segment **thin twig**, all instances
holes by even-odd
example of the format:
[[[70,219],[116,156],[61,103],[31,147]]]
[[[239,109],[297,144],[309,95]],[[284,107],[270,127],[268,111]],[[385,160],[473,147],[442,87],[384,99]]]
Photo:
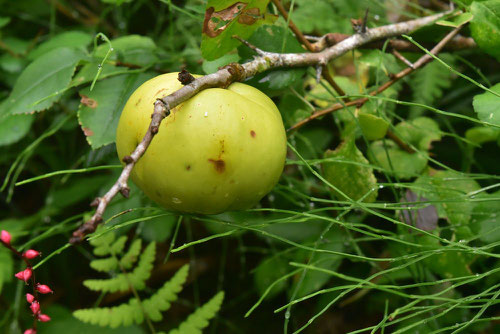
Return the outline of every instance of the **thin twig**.
[[[119,193],[127,197],[130,191],[127,183],[133,168],[139,159],[143,155],[158,131],[162,120],[169,115],[171,110],[183,102],[205,89],[215,87],[227,87],[233,82],[243,80],[261,72],[276,68],[289,67],[324,66],[330,61],[348,52],[373,41],[410,33],[441,18],[448,13],[446,12],[413,20],[370,29],[366,33],[354,35],[331,47],[316,53],[287,53],[283,54],[267,52],[263,56],[257,57],[252,61],[242,64],[232,63],[212,74],[200,77],[171,94],[160,99],[155,102],[150,125],[143,139],[129,156],[122,158],[125,165],[118,179],[105,195],[95,200],[97,208],[93,216],[73,233],[70,243],[75,244],[82,242],[86,235],[94,232],[99,224],[103,221],[103,215],[111,200]],[[352,103],[352,101],[341,105],[342,106]]]
[[[338,103],[335,104],[326,109],[317,111],[307,118],[298,122],[288,129],[288,131],[295,130],[315,119],[335,111],[354,105],[360,107],[366,103],[369,99],[367,96],[344,104]],[[370,93],[369,95],[374,96],[382,92],[404,77],[433,60],[432,56],[425,54],[415,62],[413,68],[409,67],[392,76],[392,79],[383,84],[376,90]],[[440,52],[447,43],[461,30],[461,26],[456,28],[444,37],[430,52],[431,54],[435,55]]]

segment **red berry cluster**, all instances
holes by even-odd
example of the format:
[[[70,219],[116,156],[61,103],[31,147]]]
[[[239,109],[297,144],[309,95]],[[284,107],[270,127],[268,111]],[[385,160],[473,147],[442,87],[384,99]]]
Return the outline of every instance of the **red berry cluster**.
[[[12,238],[9,232],[2,230],[0,233],[0,240],[3,246],[12,251],[17,256],[26,262],[26,269],[15,274],[16,278],[23,281],[27,284],[31,279],[33,290],[33,294],[27,293],[26,295],[26,299],[29,304],[34,317],[33,327],[25,331],[24,334],[36,334],[36,329],[37,321],[43,322],[47,322],[51,320],[49,316],[41,313],[40,305],[37,299],[39,293],[44,294],[53,293],[49,286],[37,283],[32,269],[31,260],[41,256],[41,253],[35,250],[30,249],[22,253],[15,249],[11,244],[11,240]]]

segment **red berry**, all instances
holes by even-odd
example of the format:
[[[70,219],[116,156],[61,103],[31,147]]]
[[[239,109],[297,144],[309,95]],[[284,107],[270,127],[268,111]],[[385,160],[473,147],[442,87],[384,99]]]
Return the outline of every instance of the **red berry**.
[[[26,334],[36,334],[36,330],[32,329],[28,329],[23,333]]]
[[[44,294],[53,293],[53,291],[46,285],[37,284],[36,286],[36,290],[41,293]]]
[[[31,304],[35,299],[35,297],[31,294],[27,293],[26,296],[26,298],[27,302]]]
[[[33,259],[41,255],[41,253],[35,250],[31,249],[29,250],[28,250],[22,255],[27,259]]]
[[[0,234],[0,238],[1,242],[2,242],[7,245],[10,245],[11,240],[11,236],[10,233],[4,230],[1,230]]]
[[[42,322],[47,322],[51,320],[51,318],[47,315],[43,314],[39,314],[38,316],[38,320]]]
[[[31,277],[32,275],[32,270],[31,268],[27,268],[23,271],[19,272],[14,276],[20,280],[27,282]]]
[[[40,306],[38,302],[36,301],[34,301],[30,306],[30,308],[34,315],[37,315],[40,311]]]

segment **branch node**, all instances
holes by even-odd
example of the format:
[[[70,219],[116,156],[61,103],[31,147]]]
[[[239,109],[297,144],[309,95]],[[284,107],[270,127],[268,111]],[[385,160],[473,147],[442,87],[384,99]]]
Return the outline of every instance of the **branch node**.
[[[180,73],[179,71],[178,78],[179,82],[180,81],[182,85],[187,85],[191,83],[191,82],[195,80],[194,76],[191,75],[186,69],[182,69]]]
[[[133,162],[134,161],[132,157],[129,155],[127,155],[123,157],[122,160],[124,163],[128,164]]]
[[[119,190],[121,194],[124,198],[129,198],[130,194],[130,189],[129,187],[125,185],[125,186],[120,187],[120,190]]]
[[[97,207],[99,204],[101,200],[101,198],[100,197],[96,197],[90,204],[91,207]]]

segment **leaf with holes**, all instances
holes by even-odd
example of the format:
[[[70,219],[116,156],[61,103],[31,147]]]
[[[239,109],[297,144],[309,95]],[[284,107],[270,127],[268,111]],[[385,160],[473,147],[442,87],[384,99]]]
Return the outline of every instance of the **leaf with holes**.
[[[244,39],[248,39],[259,26],[266,23],[273,23],[277,17],[266,13],[266,8],[270,0],[251,0],[247,1],[227,0],[208,0],[206,8],[205,17],[203,25],[201,51],[204,58],[208,60],[214,60],[226,54],[241,43],[232,37],[236,35]]]
[[[98,82],[92,92],[88,87],[80,91],[81,98],[81,106],[78,115],[80,123],[90,145],[95,149],[114,142],[116,130],[121,112],[130,95],[143,83],[153,76],[144,72],[137,74],[129,74],[121,75],[105,80]]]
[[[86,57],[81,50],[69,48],[58,48],[42,55],[24,69],[16,82],[10,95],[0,108],[0,116],[11,114],[20,114],[31,113],[35,111],[41,111],[50,108],[54,102],[58,101],[69,84],[72,76],[79,61]]]

